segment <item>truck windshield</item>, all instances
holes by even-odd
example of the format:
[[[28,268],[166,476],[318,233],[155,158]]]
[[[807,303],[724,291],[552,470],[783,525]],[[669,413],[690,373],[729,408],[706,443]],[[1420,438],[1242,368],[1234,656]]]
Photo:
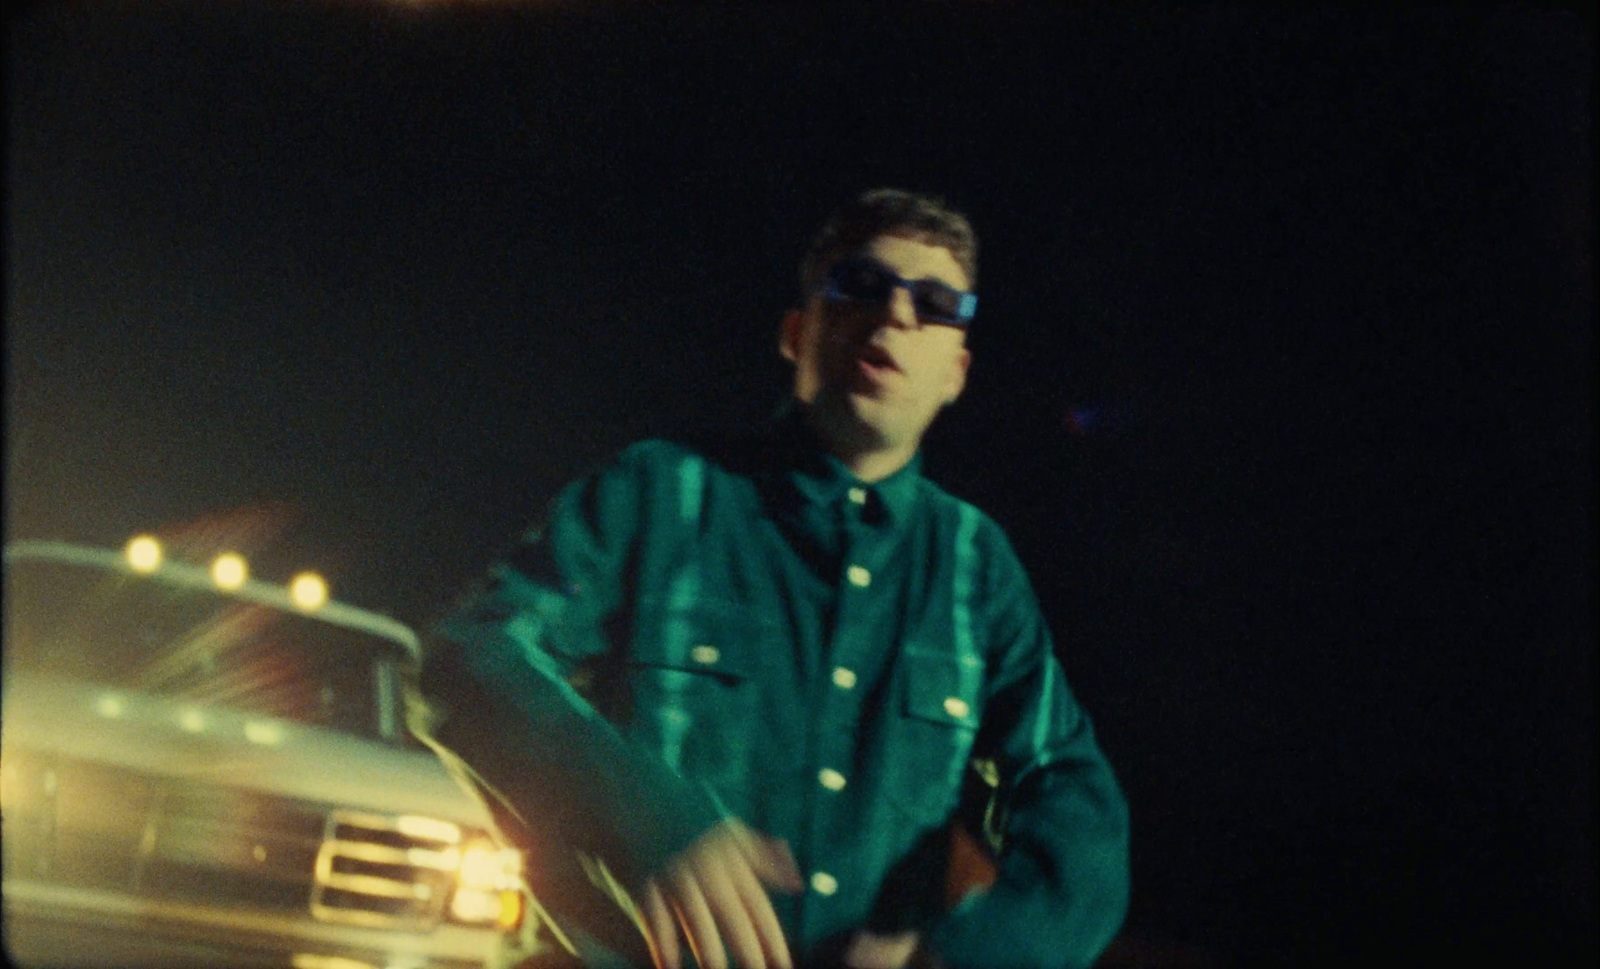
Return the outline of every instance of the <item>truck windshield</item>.
[[[177,698],[200,705],[216,705],[384,739],[393,739],[393,704],[384,701],[393,681],[394,647],[383,638],[212,591],[165,583],[158,578],[51,560],[7,561],[4,588],[4,654],[7,679],[18,673],[41,674]]]

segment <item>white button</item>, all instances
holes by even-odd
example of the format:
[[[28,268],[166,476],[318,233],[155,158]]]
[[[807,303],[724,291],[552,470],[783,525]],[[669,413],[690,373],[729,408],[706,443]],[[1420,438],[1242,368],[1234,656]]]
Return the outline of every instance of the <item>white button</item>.
[[[851,565],[847,571],[847,576],[850,583],[858,587],[864,587],[868,586],[871,580],[871,573],[865,568],[858,565]]]
[[[838,688],[846,690],[852,689],[857,681],[857,675],[853,670],[843,667],[835,667],[832,673],[832,681]]]
[[[693,647],[690,654],[692,659],[697,663],[705,665],[715,664],[720,659],[720,650],[713,645],[703,644]]]
[[[811,876],[810,883],[812,889],[821,895],[830,896],[838,890],[838,882],[833,876],[825,872],[817,871]]]
[[[947,697],[943,704],[944,709],[950,716],[958,718],[963,718],[968,715],[970,708],[967,702],[958,697]]]
[[[846,778],[839,772],[831,768],[823,768],[818,775],[819,782],[826,788],[832,791],[842,790],[846,785]]]
[[[867,499],[867,492],[863,489],[859,487],[851,487],[848,491],[848,497],[851,502],[857,505],[864,505]]]

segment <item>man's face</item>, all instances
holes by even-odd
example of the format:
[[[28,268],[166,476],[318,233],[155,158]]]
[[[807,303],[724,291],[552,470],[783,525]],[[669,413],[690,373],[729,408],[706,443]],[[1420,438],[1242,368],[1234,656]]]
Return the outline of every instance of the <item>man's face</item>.
[[[970,359],[963,328],[919,321],[913,308],[911,294],[903,286],[894,290],[886,306],[828,300],[820,293],[810,297],[803,309],[792,310],[784,319],[779,343],[783,355],[795,364],[795,396],[811,405],[821,419],[874,449],[915,448],[941,407],[955,399],[962,390]],[[878,261],[905,280],[935,279],[963,292],[971,283],[949,249],[893,235],[878,236],[854,255]]]

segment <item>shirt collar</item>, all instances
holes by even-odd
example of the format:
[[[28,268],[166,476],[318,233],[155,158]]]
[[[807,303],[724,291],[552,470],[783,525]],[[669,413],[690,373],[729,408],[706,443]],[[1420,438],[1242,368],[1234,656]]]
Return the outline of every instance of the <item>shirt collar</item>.
[[[806,404],[792,399],[779,409],[774,435],[782,470],[800,499],[809,504],[827,506],[848,500],[850,490],[858,488],[866,492],[868,510],[879,504],[893,524],[903,523],[915,507],[921,478],[922,457],[919,451],[903,468],[875,483],[864,482],[827,449],[806,420]]]

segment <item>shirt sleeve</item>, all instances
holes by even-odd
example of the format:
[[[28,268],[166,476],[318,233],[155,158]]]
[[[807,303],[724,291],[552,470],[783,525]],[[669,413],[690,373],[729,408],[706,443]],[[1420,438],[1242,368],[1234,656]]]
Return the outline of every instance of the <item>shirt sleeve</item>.
[[[628,742],[572,684],[573,672],[616,660],[609,632],[627,585],[629,567],[651,499],[650,451],[636,446],[607,468],[566,488],[551,505],[543,526],[528,533],[465,600],[438,625],[429,641],[418,684],[427,706],[439,711],[431,728],[435,739],[464,760],[487,786],[508,804],[525,830],[599,857],[627,884],[636,885],[719,820],[722,815],[708,793],[672,770],[653,753]]]
[[[994,885],[969,896],[925,932],[926,943],[952,969],[967,967],[1090,967],[1109,943],[1125,918],[1129,894],[1129,819],[1124,795],[1095,739],[1090,719],[1073,698],[1053,650],[1052,639],[1020,563],[1000,535],[986,579],[987,627],[993,657],[983,719],[974,749],[975,756],[992,759],[998,768],[1001,842]]]

